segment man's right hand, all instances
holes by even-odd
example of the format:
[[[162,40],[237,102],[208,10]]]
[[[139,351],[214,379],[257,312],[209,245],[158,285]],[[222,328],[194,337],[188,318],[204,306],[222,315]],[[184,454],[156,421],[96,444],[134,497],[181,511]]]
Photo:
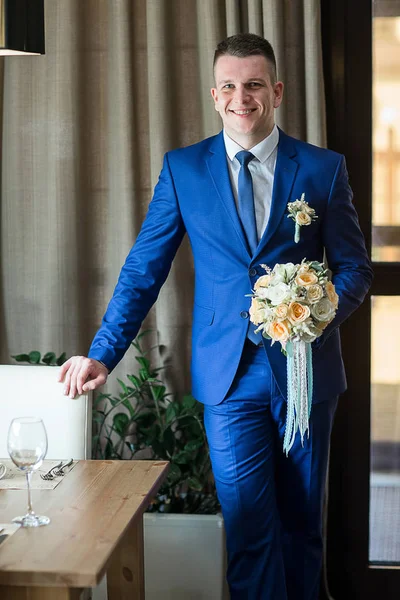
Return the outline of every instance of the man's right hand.
[[[77,393],[80,395],[88,391],[97,389],[106,382],[108,375],[108,370],[106,366],[96,360],[81,356],[73,356],[66,361],[61,367],[58,380],[60,382],[64,382],[64,394],[71,398],[75,397]]]

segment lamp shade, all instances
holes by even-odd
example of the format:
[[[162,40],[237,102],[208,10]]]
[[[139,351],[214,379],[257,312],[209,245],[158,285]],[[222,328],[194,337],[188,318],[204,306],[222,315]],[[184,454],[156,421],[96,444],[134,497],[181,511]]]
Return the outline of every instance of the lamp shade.
[[[22,55],[45,54],[44,18],[44,0],[0,0],[0,55]]]

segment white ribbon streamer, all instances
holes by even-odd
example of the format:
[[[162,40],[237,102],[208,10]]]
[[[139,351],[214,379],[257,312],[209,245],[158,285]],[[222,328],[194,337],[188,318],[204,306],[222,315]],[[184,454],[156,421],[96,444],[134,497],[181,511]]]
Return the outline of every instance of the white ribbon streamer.
[[[300,430],[301,442],[303,446],[305,433],[309,434],[309,418],[311,409],[312,393],[312,370],[311,349],[310,345],[303,341],[293,341],[286,344],[287,358],[287,414],[283,448],[284,452],[288,454],[294,443],[296,434]]]

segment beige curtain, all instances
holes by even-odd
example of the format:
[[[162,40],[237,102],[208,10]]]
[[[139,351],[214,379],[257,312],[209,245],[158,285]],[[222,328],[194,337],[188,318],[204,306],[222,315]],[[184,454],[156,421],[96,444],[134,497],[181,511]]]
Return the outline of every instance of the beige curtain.
[[[321,59],[319,0],[76,0],[46,0],[46,55],[42,57],[8,57],[0,62],[0,124],[2,133],[0,307],[1,361],[11,363],[9,355],[33,349],[85,355],[112,293],[122,263],[138,233],[157,179],[164,152],[174,147],[190,144],[219,131],[220,125],[210,97],[213,50],[219,40],[236,32],[251,31],[266,36],[276,49],[279,76],[286,84],[285,102],[278,115],[278,123],[288,133],[320,145],[325,145],[324,98]],[[171,391],[190,391],[189,363],[192,292],[192,263],[187,242],[183,244],[157,303],[145,323],[154,332],[146,344],[161,344],[154,361],[168,366],[164,374]],[[120,377],[135,370],[132,348],[116,371]]]

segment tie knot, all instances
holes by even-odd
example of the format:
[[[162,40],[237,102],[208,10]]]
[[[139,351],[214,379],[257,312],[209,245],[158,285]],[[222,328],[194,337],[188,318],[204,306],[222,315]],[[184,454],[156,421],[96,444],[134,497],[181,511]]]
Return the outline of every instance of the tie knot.
[[[236,155],[237,160],[238,160],[241,166],[248,166],[248,165],[251,160],[255,158],[254,156],[251,152],[243,150],[243,151],[238,152]]]

